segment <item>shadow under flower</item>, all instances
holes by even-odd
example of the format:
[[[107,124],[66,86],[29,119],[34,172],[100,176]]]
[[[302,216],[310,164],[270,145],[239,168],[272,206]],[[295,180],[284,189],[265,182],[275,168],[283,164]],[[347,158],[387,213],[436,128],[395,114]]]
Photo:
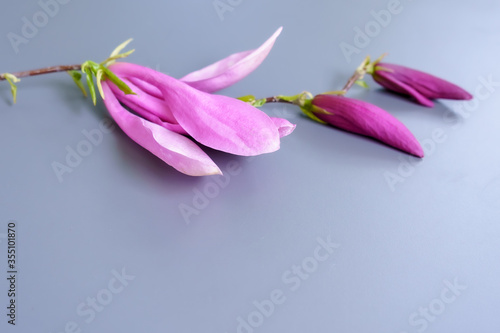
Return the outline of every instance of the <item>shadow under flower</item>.
[[[124,172],[129,173],[132,175],[141,177],[144,181],[164,185],[170,188],[179,186],[183,187],[187,185],[193,186],[200,182],[202,177],[193,177],[180,173],[151,153],[130,139],[118,126],[113,133],[116,139],[118,156],[121,160],[120,164]]]
[[[301,120],[297,120],[297,128],[295,136],[303,136],[303,138],[298,138],[301,143],[310,146],[311,151],[321,149],[321,155],[331,155],[344,163],[349,160],[356,161],[352,164],[361,165],[369,165],[373,166],[372,162],[393,160],[395,153],[411,156],[376,139],[366,136],[353,133],[330,125],[326,125],[310,120],[307,116],[303,115]],[[313,140],[311,133],[315,134]]]
[[[116,139],[117,151],[117,155],[124,171],[123,172],[140,177],[142,182],[146,182],[158,186],[165,186],[169,191],[177,189],[182,192],[193,187],[202,185],[209,179],[213,177],[222,177],[218,175],[194,177],[179,172],[139,145],[130,139],[120,128],[116,127],[112,134]],[[240,168],[244,169],[249,160],[249,157],[234,155],[213,149],[200,145],[200,146],[221,169],[226,174],[228,164],[236,162]],[[104,107],[98,106],[106,111]]]

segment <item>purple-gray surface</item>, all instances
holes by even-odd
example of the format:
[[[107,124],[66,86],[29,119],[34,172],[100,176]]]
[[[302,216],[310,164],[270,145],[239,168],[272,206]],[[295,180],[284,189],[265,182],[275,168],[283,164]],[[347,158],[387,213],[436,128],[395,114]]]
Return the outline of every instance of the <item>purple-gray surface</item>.
[[[94,108],[65,73],[23,79],[18,85],[18,103],[12,106],[9,84],[0,81],[0,278],[0,332],[403,332],[482,332],[499,330],[500,289],[497,270],[500,251],[500,158],[497,144],[500,140],[500,69],[495,65],[500,48],[500,4],[494,0],[432,2],[421,0],[296,1],[228,0],[150,2],[122,1],[31,0],[2,2],[0,14],[1,73],[54,65],[104,60],[115,46],[133,36],[136,52],[127,60],[156,69],[178,78],[233,53],[257,47],[281,25],[285,28],[265,62],[245,79],[220,93],[230,96],[292,94],[307,90],[317,93],[340,88],[367,53],[374,57],[389,51],[386,61],[419,69],[454,82],[476,95],[472,102],[438,101],[432,110],[382,90],[369,78],[370,89],[353,88],[349,96],[377,104],[401,120],[423,145],[427,155],[421,161],[372,140],[312,122],[291,106],[275,104],[262,108],[271,116],[283,117],[298,125],[294,133],[283,139],[279,152],[249,159],[208,150],[226,176],[194,178],[180,174],[129,139],[120,129],[106,130],[107,112],[101,101]],[[58,177],[52,163],[65,163],[69,151],[85,152],[67,166],[72,170]],[[17,251],[13,268],[9,268],[9,245]],[[15,326],[9,322],[11,300],[15,301]],[[94,132],[94,143],[86,137]]]

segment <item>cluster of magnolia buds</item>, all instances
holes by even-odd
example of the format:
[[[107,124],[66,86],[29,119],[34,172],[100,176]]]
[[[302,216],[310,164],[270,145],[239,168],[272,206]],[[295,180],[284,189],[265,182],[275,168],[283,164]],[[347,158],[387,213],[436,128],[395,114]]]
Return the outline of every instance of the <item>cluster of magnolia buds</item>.
[[[424,152],[419,142],[403,123],[386,111],[377,106],[363,101],[344,97],[353,82],[363,86],[367,85],[362,79],[365,74],[371,74],[375,81],[385,88],[393,92],[407,96],[426,107],[433,107],[433,99],[471,100],[473,96],[463,89],[447,81],[423,72],[402,66],[381,62],[381,57],[371,64],[369,56],[360,66],[346,85],[343,90],[331,92],[314,96],[310,102],[312,106],[310,110],[320,121],[344,130],[376,139],[388,145],[418,157],[424,157]]]
[[[109,58],[100,64],[89,61],[75,68],[68,66],[52,67],[44,73],[67,70],[85,95],[86,91],[80,80],[85,72],[89,91],[95,104],[96,98],[93,76],[95,76],[98,89],[110,114],[117,124],[130,138],[180,172],[194,176],[221,174],[221,170],[199,145],[208,147],[235,155],[250,156],[273,152],[279,149],[281,138],[291,134],[296,126],[285,119],[271,117],[257,108],[267,103],[280,102],[297,105],[306,115],[314,120],[351,132],[373,138],[398,149],[419,157],[423,157],[422,147],[413,135],[399,120],[380,108],[366,102],[345,97],[348,90],[355,83],[364,86],[363,76],[370,73],[376,82],[397,93],[410,96],[424,106],[433,107],[432,100],[440,98],[453,99],[471,99],[471,95],[457,86],[428,74],[404,67],[366,59],[360,66],[342,90],[329,92],[314,96],[307,92],[292,96],[282,95],[259,99],[251,95],[235,98],[212,94],[241,80],[259,66],[269,53],[283,28],[279,28],[269,39],[256,49],[233,54],[213,64],[178,79],[148,68],[134,64],[115,61],[129,55],[133,50],[120,54],[129,41],[125,42],[115,49]],[[9,81],[15,100],[18,74],[3,73],[0,78]],[[37,70],[31,75],[38,75],[44,71]],[[25,76],[31,76],[26,72],[19,72]]]

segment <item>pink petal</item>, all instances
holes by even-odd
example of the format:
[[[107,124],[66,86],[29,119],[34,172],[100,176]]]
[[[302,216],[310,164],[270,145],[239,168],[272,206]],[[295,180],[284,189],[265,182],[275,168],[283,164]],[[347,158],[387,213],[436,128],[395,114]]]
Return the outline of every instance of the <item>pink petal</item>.
[[[122,77],[121,79],[133,90],[136,95],[126,94],[113,84],[109,86],[117,99],[131,109],[141,116],[170,130],[182,134],[187,134],[177,122],[166,105],[163,100],[150,96],[137,87],[128,80]]]
[[[204,68],[184,76],[181,80],[187,83],[191,86],[199,90],[207,92],[214,92],[225,88],[237,82],[245,77],[257,68],[267,56],[272,48],[277,38],[282,30],[281,26],[272,36],[257,49],[233,54],[219,61]]]
[[[154,86],[142,80],[133,77],[131,78],[126,78],[131,82],[137,87],[151,96],[161,99],[163,98],[163,96],[160,90]]]
[[[118,96],[119,93],[124,93],[112,84],[110,86],[117,99],[126,106],[131,109],[134,113],[147,120],[163,127],[171,131],[181,134],[187,134],[182,128],[179,124],[173,124],[165,122],[155,115],[148,110],[145,109],[139,105],[135,104],[130,101],[124,101],[120,98],[124,96]]]
[[[185,174],[193,176],[213,175],[222,173],[215,163],[211,160],[205,152],[193,142],[184,136],[168,130],[160,126],[134,115],[123,108],[113,93],[107,81],[103,81],[102,84],[105,97],[104,102],[110,114],[119,126],[130,138],[149,151],[177,170]]]
[[[423,157],[424,153],[422,147],[410,131],[398,120],[384,110],[374,105],[361,101],[345,97],[332,95],[316,95],[313,100],[313,105],[332,113],[330,114],[314,113],[318,118],[336,127],[358,134],[371,137],[398,149],[419,157]]]
[[[282,118],[271,117],[271,119],[274,123],[278,130],[280,138],[283,137],[287,136],[293,132],[296,127],[296,125],[291,123],[287,120]]]
[[[198,142],[215,149],[238,155],[249,156],[272,152],[279,149],[279,132],[271,118],[256,108],[244,102],[229,97],[209,94],[198,90],[178,80],[145,67],[127,63],[115,63],[109,67],[114,72],[120,76],[137,78],[155,86],[162,91],[165,103],[183,129]]]

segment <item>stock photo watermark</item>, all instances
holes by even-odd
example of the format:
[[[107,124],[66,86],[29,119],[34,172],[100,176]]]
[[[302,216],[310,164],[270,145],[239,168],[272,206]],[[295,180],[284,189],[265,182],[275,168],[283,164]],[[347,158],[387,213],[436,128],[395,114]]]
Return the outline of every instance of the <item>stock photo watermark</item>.
[[[207,182],[201,186],[193,188],[193,198],[189,204],[184,203],[180,203],[178,207],[185,223],[188,225],[192,222],[192,216],[198,216],[201,212],[207,208],[212,200],[219,196],[221,190],[227,187],[233,177],[238,175],[241,173],[242,169],[241,163],[233,160],[227,163],[226,167],[222,169],[223,175],[211,176]],[[250,158],[246,160],[252,159]]]
[[[74,320],[66,322],[63,329],[57,332],[72,333],[82,333],[84,330],[83,323],[88,324],[92,323],[98,315],[98,314],[102,312],[111,304],[114,299],[114,297],[123,292],[130,282],[134,280],[135,276],[127,274],[124,267],[121,271],[113,269],[111,272],[112,277],[108,281],[106,287],[96,292],[95,295],[87,297],[84,302],[79,303],[76,307],[76,314],[81,320],[74,321]]]
[[[481,103],[490,98],[497,90],[500,86],[500,81],[495,81],[492,74],[485,76],[478,76],[479,83],[474,90],[474,99],[452,106],[453,111],[449,111],[443,115],[443,120],[447,123],[452,125],[451,129],[455,129],[459,128],[460,122],[460,118],[455,116],[459,115],[464,119],[469,118],[473,112],[477,110]],[[391,191],[395,193],[397,185],[404,183],[407,179],[415,173],[421,162],[419,158],[408,156],[398,156],[399,164],[392,170],[387,170],[383,172],[383,178]],[[437,127],[432,131],[431,136],[420,141],[426,157],[432,156],[437,150],[439,145],[447,141],[448,135],[443,128]]]
[[[18,257],[17,253],[18,241],[18,229],[17,231],[18,222],[14,220],[9,220],[6,224],[5,228],[6,234],[0,234],[0,244],[6,242],[5,246],[6,254],[5,261],[6,259],[6,271],[5,271],[7,283],[7,289],[6,293],[7,298],[6,311],[7,323],[14,326],[16,325],[18,304],[17,300],[18,288]]]
[[[218,16],[221,21],[224,21],[225,17],[224,18],[225,13],[234,11],[234,9],[243,3],[243,0],[214,0],[212,3],[214,9]]]
[[[329,236],[325,239],[318,236],[316,240],[317,244],[310,256],[307,256],[298,263],[293,265],[282,273],[281,278],[282,287],[273,289],[266,298],[259,300],[254,300],[252,303],[253,310],[247,314],[236,317],[236,333],[253,333],[260,327],[274,314],[278,307],[286,302],[293,292],[299,290],[304,281],[308,280],[318,269],[320,265],[330,259],[335,250],[339,248],[340,244],[333,242]]]
[[[370,11],[370,15],[373,19],[360,26],[353,27],[354,34],[351,44],[343,41],[339,44],[339,46],[347,62],[350,63],[354,54],[358,54],[372,42],[383,30],[389,26],[393,19],[393,17],[401,13],[404,8],[400,0],[391,0],[388,1],[385,9],[373,10]]]
[[[82,163],[84,158],[89,156],[93,152],[94,148],[99,146],[104,141],[104,135],[113,132],[116,128],[115,123],[109,118],[103,118],[100,122],[97,128],[89,130],[84,129],[81,132],[85,139],[80,140],[74,147],[68,145],[65,147],[66,151],[66,155],[63,162],[53,161],[51,165],[55,175],[60,183],[64,182],[63,176],[72,172]]]
[[[429,303],[424,306],[420,306],[417,310],[411,313],[408,318],[408,323],[419,333],[426,331],[432,323],[434,323],[445,311],[450,305],[456,301],[463,291],[467,289],[467,285],[460,283],[457,278],[454,278],[453,282],[446,280],[443,281],[445,287],[440,292],[439,296],[429,301]],[[399,333],[410,333],[407,331],[403,331]]]
[[[222,175],[215,175],[204,178],[206,179],[203,184],[193,188],[193,198],[188,202],[179,203],[178,208],[185,224],[188,225],[193,222],[193,217],[199,216],[201,212],[208,208],[211,202],[221,194],[222,190],[228,187],[232,179],[243,171],[243,164],[245,165],[254,161],[257,156],[242,156],[244,163],[240,162],[243,160],[232,160],[220,167]],[[269,142],[277,134],[269,129],[263,128],[254,134],[267,139],[262,140]],[[271,112],[270,116],[272,117],[276,114],[285,112],[285,109],[274,108]]]
[[[72,0],[40,0],[36,3],[40,9],[31,15],[21,17],[21,22],[22,24],[19,33],[12,32],[8,32],[6,36],[10,43],[13,50],[16,54],[20,52],[19,47],[22,44],[26,44],[38,35],[40,29],[44,28],[49,23],[50,19],[55,17],[59,12],[62,6],[67,4]]]
[[[383,175],[386,182],[393,193],[396,189],[396,185],[404,182],[408,178],[414,174],[422,159],[412,156],[398,156],[399,163],[395,171],[385,171]],[[448,136],[443,129],[438,127],[432,131],[430,139],[429,137],[421,141],[422,148],[427,158],[433,155],[438,145],[444,143],[448,138]]]

